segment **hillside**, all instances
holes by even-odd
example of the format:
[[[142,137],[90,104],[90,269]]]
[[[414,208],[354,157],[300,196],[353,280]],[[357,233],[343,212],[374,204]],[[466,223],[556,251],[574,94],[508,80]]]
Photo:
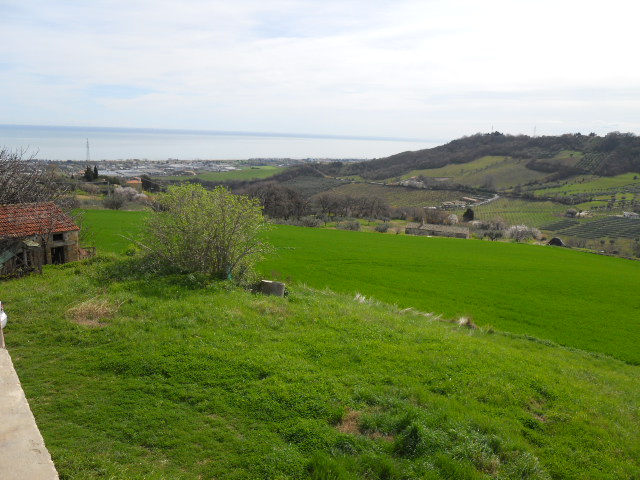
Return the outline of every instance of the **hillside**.
[[[640,400],[638,368],[614,359],[564,348],[534,338],[466,328],[396,307],[293,285],[287,298],[263,297],[194,276],[149,277],[132,259],[99,258],[85,263],[46,268],[43,275],[3,283],[3,299],[12,315],[6,338],[25,392],[62,479],[162,479],[229,478],[396,479],[423,478],[490,479],[631,478],[640,476],[637,405]]]
[[[356,175],[369,180],[382,180],[405,175],[413,171],[441,168],[453,164],[465,164],[484,157],[507,157],[520,160],[526,160],[525,166],[528,170],[564,177],[572,174],[589,173],[607,176],[640,171],[640,138],[630,134],[611,133],[604,137],[593,135],[568,134],[560,136],[531,137],[524,135],[515,136],[505,135],[496,132],[492,134],[479,134],[455,140],[444,145],[429,149],[401,153],[385,158],[370,161],[337,166],[332,164],[327,171],[340,176]]]

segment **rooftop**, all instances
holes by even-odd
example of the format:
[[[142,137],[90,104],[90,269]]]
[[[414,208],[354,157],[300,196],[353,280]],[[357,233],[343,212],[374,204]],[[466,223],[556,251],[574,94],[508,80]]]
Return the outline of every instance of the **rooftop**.
[[[56,205],[52,202],[44,202],[40,203],[33,203],[0,205],[0,236],[18,238],[39,234],[48,233],[57,233],[69,231],[80,230],[72,218],[67,215]]]

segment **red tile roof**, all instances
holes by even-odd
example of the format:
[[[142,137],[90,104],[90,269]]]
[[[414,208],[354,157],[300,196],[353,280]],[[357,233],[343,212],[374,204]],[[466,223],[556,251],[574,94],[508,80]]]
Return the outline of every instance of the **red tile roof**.
[[[37,234],[56,233],[77,230],[80,229],[69,216],[65,214],[59,207],[52,202],[34,203],[0,205],[0,237],[24,237]]]

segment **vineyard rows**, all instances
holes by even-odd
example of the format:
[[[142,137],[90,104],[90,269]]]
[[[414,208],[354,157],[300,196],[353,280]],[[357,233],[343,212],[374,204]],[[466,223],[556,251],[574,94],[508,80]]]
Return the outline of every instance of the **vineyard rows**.
[[[640,238],[640,220],[609,216],[608,217],[568,227],[560,230],[548,229],[564,235],[578,237],[586,239],[596,239],[605,237],[616,238],[620,237],[625,238]]]
[[[549,224],[539,227],[543,230],[547,230],[556,232],[579,224],[578,220],[572,219],[565,219]]]
[[[591,172],[595,172],[604,160],[604,155],[601,153],[587,153],[576,165],[576,167]]]

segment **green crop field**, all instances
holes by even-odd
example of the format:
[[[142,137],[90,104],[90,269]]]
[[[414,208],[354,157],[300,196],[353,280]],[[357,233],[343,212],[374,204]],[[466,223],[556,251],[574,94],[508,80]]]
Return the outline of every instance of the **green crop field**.
[[[532,335],[577,348],[604,353],[640,365],[640,301],[630,293],[640,289],[640,263],[551,247],[473,240],[462,240],[334,231],[281,226],[271,233],[272,242],[279,248],[278,255],[264,262],[261,269],[266,275],[275,272],[278,277],[320,288],[328,287],[340,292],[359,293],[379,300],[447,316],[470,315],[481,325],[491,325],[500,330]]]
[[[80,215],[82,229],[83,245],[96,246],[100,251],[109,252],[122,253],[132,242],[130,239],[137,236],[148,213],[143,211],[90,210],[82,210]]]
[[[640,262],[600,256],[557,248],[497,242],[416,237],[402,235],[348,232],[285,226],[277,226],[270,236],[279,253],[263,263],[259,269],[269,278],[274,272],[279,277],[319,288],[329,287],[339,292],[371,296],[379,300],[447,316],[470,315],[481,325],[491,325],[498,329],[539,337],[577,348],[605,353],[632,363],[640,363],[640,351],[635,347],[640,339],[640,305],[630,293],[640,288]],[[93,228],[96,246],[103,251],[122,251],[131,243],[118,235],[124,230],[133,235],[143,219],[141,212],[86,211],[85,222]]]

